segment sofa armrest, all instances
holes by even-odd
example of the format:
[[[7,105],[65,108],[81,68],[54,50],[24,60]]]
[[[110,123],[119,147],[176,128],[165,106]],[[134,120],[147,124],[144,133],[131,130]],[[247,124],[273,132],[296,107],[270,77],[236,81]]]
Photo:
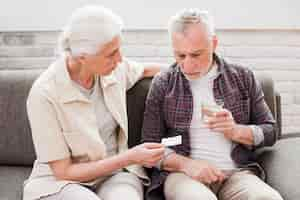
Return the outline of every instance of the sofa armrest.
[[[286,133],[283,135],[282,135],[280,139],[285,139],[296,138],[300,138],[300,132],[289,132],[291,133]]]
[[[276,103],[276,118],[278,129],[278,135],[277,135],[278,137],[276,138],[281,138],[282,136],[282,117],[281,102],[281,97],[279,93],[280,92],[275,91]]]
[[[264,169],[266,173],[266,179],[267,183],[277,190],[278,190],[285,200],[292,200],[299,199],[300,195],[300,190],[298,189],[300,182],[300,161],[299,157],[300,151],[300,133],[296,134],[293,134],[293,137],[285,136],[285,139],[280,139],[273,147],[265,148],[260,151],[258,155],[258,161]]]
[[[280,138],[281,134],[282,125],[281,122],[281,98],[279,93],[275,91],[274,87],[274,83],[270,75],[269,75],[265,73],[257,73],[256,75],[258,80],[260,83],[264,94],[264,98],[266,102],[276,121],[278,129],[277,132],[277,138]]]

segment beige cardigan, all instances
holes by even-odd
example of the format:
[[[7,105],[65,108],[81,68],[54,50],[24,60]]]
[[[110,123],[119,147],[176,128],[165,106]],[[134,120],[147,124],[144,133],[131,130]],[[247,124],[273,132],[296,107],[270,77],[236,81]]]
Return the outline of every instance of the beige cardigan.
[[[49,67],[35,82],[32,87],[27,100],[27,110],[31,128],[33,140],[37,157],[31,174],[28,180],[24,182],[23,200],[31,200],[59,192],[66,184],[71,183],[70,181],[62,181],[56,180],[48,164],[49,161],[57,160],[72,157],[75,162],[85,162],[97,160],[105,158],[106,154],[106,147],[99,133],[95,116],[91,101],[84,96],[72,83],[68,72],[66,66],[64,58],[60,58]],[[100,77],[101,86],[103,90],[104,100],[109,110],[119,125],[118,144],[119,152],[127,151],[128,127],[126,104],[126,91],[140,79],[144,70],[143,66],[136,63],[125,60],[109,75],[104,77]],[[150,182],[142,167],[135,165],[126,167],[126,169],[142,178],[145,182]],[[101,178],[94,181],[82,184],[92,185],[101,180]]]

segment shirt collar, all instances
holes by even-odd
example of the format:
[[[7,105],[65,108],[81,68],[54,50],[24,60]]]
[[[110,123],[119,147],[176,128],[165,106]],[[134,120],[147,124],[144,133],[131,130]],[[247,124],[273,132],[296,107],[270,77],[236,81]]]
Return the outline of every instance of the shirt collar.
[[[66,61],[65,57],[63,57],[58,59],[55,67],[56,75],[55,77],[57,85],[58,85],[57,89],[59,94],[59,97],[62,103],[68,103],[74,101],[79,101],[87,103],[90,103],[90,100],[82,94],[78,88],[76,88],[72,82],[70,75],[67,69]]]
[[[103,88],[103,89],[108,87],[110,86],[118,83],[116,76],[115,71],[113,71],[108,75],[104,76],[100,76],[100,81]],[[118,67],[120,67],[119,65]]]

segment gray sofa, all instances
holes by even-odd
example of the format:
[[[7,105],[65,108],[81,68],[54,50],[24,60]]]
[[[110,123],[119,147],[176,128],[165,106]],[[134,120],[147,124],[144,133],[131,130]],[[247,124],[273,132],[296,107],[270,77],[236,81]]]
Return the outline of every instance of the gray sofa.
[[[27,178],[30,173],[35,156],[29,125],[26,113],[26,101],[27,95],[33,82],[41,72],[37,70],[2,70],[0,73],[0,200],[17,200],[21,199],[23,181]],[[278,137],[281,138],[274,147],[260,150],[257,154],[259,161],[265,169],[267,173],[267,182],[279,191],[283,196],[285,200],[296,200],[300,199],[300,190],[297,188],[300,183],[300,160],[298,156],[300,152],[300,135],[296,134],[289,136],[281,136],[281,121],[280,96],[274,90],[272,80],[263,74],[259,79],[262,84],[266,100],[276,118],[280,130]],[[127,97],[128,105],[129,127],[129,147],[139,143],[140,139],[140,132],[142,124],[144,107],[144,101],[146,97],[151,80],[147,79],[141,81],[129,91]]]

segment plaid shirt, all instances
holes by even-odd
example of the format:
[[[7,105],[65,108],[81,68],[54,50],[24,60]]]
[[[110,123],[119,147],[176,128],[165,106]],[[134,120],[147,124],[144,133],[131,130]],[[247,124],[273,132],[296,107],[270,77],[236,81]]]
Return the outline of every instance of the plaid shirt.
[[[236,123],[248,125],[256,125],[260,127],[263,132],[264,138],[263,142],[259,145],[251,149],[241,144],[234,143],[231,154],[232,158],[239,166],[254,165],[260,167],[255,163],[254,150],[259,147],[273,145],[276,140],[277,130],[275,121],[265,101],[261,87],[250,70],[237,65],[229,64],[214,54],[214,59],[218,65],[217,76],[214,81],[213,88],[214,97],[223,99],[225,108],[231,112]],[[176,153],[186,156],[190,156],[190,145],[189,130],[192,118],[193,110],[193,98],[189,83],[181,71],[179,66],[175,63],[166,71],[159,74],[154,78],[147,98],[142,135],[143,142],[161,142],[162,138],[182,135],[182,144],[177,146],[171,147]],[[146,198],[151,199],[162,199],[163,193],[161,185],[163,184],[168,172],[152,168],[151,173],[152,183],[146,194]]]

